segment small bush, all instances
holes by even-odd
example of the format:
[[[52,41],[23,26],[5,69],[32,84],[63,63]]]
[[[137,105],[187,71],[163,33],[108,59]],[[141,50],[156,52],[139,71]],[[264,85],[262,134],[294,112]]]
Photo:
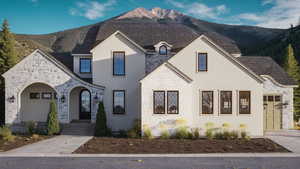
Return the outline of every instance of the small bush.
[[[187,128],[188,127],[180,127],[176,129],[175,136],[174,137],[178,139],[184,139],[189,138],[190,135],[188,134],[190,133]]]
[[[148,139],[152,139],[153,137],[150,129],[148,128],[144,130],[144,136],[143,137]]]
[[[127,136],[130,138],[138,138],[138,134],[136,133],[137,132],[132,129],[127,132]]]
[[[28,133],[31,135],[35,134],[37,130],[37,123],[33,121],[28,121],[27,123],[26,121],[26,125]]]
[[[214,138],[214,136],[213,129],[207,129],[205,133],[205,136],[210,140]]]
[[[232,130],[234,131],[230,131],[229,134],[229,139],[238,139],[239,138],[239,134],[238,131]]]
[[[8,126],[4,126],[0,128],[0,135],[1,139],[5,141],[9,141],[10,142],[15,140],[15,137],[12,133],[12,132]]]
[[[225,139],[224,134],[222,131],[218,131],[214,133],[213,138],[218,139],[220,140]]]
[[[194,140],[195,139],[199,139],[200,137],[200,133],[199,128],[196,128],[192,130]]]
[[[132,129],[131,129],[127,132],[127,136],[131,138],[140,138],[141,136],[141,120],[137,119],[135,119],[133,123],[133,125]]]
[[[214,123],[210,122],[207,122],[205,125],[206,129],[210,129],[214,128]]]
[[[127,136],[127,132],[124,130],[119,130],[118,135],[118,137],[122,138],[126,138]]]
[[[169,139],[170,137],[170,132],[169,134],[168,130],[163,130],[161,133],[161,134],[160,138],[163,139]]]
[[[58,121],[56,105],[54,101],[52,100],[50,103],[50,111],[48,115],[47,124],[47,134],[50,135],[59,134],[60,130],[59,121]]]
[[[246,140],[250,140],[251,139],[247,132],[245,131],[241,131],[241,138]]]
[[[108,134],[107,121],[106,117],[106,113],[105,111],[103,102],[100,102],[98,106],[98,111],[96,116],[96,120],[95,131],[94,135],[98,137],[103,136],[107,136]]]

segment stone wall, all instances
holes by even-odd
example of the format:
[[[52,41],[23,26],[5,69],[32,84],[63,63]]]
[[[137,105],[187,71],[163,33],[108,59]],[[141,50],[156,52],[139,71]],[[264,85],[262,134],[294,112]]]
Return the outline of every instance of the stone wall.
[[[282,101],[284,104],[288,104],[285,106],[283,106],[282,113],[282,128],[285,129],[289,129],[293,127],[293,88],[289,87],[283,87],[279,86],[276,84],[270,79],[266,77],[263,78],[265,79],[263,92],[265,95],[270,94],[274,94],[281,95],[282,97]]]
[[[100,98],[102,98],[104,88],[93,85],[83,81],[73,75],[67,70],[49,56],[38,50],[37,50],[25,58],[15,66],[3,75],[5,77],[6,105],[5,116],[5,120],[6,124],[19,123],[21,122],[20,115],[21,100],[20,97],[23,90],[32,84],[37,83],[42,83],[47,85],[53,88],[56,91],[58,99],[63,96],[65,97],[65,101],[63,102],[59,99],[58,100],[58,105],[57,105],[59,121],[62,123],[70,123],[69,102],[69,97],[70,93],[74,88],[79,87],[84,87],[88,89],[91,93],[92,101],[92,112],[91,119],[93,123],[96,118],[97,106],[97,102],[92,100],[96,95]],[[13,95],[15,98],[14,102],[8,101]]]

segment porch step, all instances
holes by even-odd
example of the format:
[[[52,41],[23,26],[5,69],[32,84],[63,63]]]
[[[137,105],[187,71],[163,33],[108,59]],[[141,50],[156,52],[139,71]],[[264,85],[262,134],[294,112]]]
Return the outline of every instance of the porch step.
[[[76,123],[65,124],[61,127],[63,128],[62,131],[62,135],[75,135],[88,136],[92,136],[94,133],[94,126],[96,125],[89,123],[83,122],[80,122]]]

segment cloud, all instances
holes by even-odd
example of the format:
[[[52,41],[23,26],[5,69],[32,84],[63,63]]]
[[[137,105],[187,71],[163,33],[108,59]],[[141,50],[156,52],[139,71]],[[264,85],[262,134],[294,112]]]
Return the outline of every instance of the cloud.
[[[221,5],[213,7],[210,7],[204,4],[205,3],[200,3],[196,2],[189,4],[185,3],[187,4],[178,1],[172,0],[166,0],[166,2],[174,6],[174,7],[183,9],[185,14],[186,13],[192,15],[196,17],[203,18],[215,19],[219,19],[218,16],[225,13],[229,11],[229,10],[225,5]]]
[[[116,3],[116,0],[108,0],[107,2],[103,3],[102,3],[95,1],[77,2],[76,4],[76,8],[71,8],[69,11],[70,14],[74,16],[76,16],[77,15],[86,17],[88,19],[93,20],[103,17],[105,14],[110,8],[112,6]]]
[[[260,13],[244,13],[237,16],[240,20],[248,21],[252,21],[253,22],[258,26],[273,28],[286,28],[290,27],[290,24],[298,24],[300,15],[300,0],[265,0],[262,5],[266,5],[267,4],[272,5],[270,8]]]

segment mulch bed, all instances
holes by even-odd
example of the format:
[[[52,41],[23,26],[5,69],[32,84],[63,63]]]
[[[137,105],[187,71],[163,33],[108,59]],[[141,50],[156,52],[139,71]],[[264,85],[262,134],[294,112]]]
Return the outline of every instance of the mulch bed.
[[[112,154],[141,154],[162,153],[160,154],[169,153],[250,153],[258,152],[256,153],[279,152],[288,152],[290,151],[268,139],[262,138],[254,138],[250,140],[236,139],[238,140],[211,140],[203,139],[191,140],[169,139],[166,140],[162,139],[137,139],[115,138],[97,138],[95,137],[83,145],[74,152],[72,153],[83,154],[99,154],[103,153]]]
[[[39,137],[38,138],[34,138],[30,136],[26,135],[17,135],[14,141],[10,142],[5,141],[0,139],[0,152],[3,152],[20,147],[25,145],[30,144],[43,140],[53,137],[51,136],[47,136],[39,135]]]

